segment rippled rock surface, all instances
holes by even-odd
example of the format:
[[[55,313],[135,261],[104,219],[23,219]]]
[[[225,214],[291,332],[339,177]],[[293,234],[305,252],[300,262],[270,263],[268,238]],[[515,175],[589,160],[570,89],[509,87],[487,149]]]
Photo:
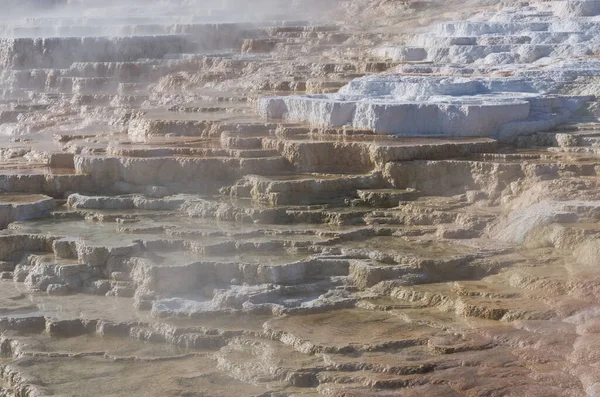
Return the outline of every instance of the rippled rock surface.
[[[0,27],[0,396],[249,396],[274,397],[310,396],[579,397],[600,395],[600,277],[598,272],[600,247],[600,129],[598,103],[600,1],[564,0],[527,2],[458,1],[176,0],[162,1],[24,0],[4,2]]]

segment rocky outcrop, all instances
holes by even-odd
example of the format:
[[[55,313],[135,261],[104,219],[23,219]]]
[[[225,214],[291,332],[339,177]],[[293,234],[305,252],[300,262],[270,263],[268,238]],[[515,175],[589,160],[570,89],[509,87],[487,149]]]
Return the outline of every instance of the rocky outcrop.
[[[594,353],[600,297],[598,271],[600,137],[598,120],[596,47],[596,1],[562,0],[532,3],[383,1],[179,0],[140,3],[132,0],[30,1],[4,3],[0,37],[0,396],[117,395],[166,396],[208,394],[212,396],[594,396],[598,387],[598,355]]]

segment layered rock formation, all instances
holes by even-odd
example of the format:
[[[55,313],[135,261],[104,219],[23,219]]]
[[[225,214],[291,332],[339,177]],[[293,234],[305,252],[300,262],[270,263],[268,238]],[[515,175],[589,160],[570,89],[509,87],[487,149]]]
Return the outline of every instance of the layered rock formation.
[[[600,12],[597,0],[562,0],[526,3],[342,1],[213,1],[171,0],[166,2],[33,0],[8,3],[1,23],[0,180],[0,395],[13,396],[449,396],[600,396],[600,359],[596,353],[600,318],[599,238],[599,157],[597,30]]]
[[[398,68],[383,75],[363,77],[352,81],[335,94],[264,98],[260,99],[260,113],[267,117],[307,122],[322,126],[350,126],[369,129],[381,134],[406,135],[487,136],[511,143],[519,136],[546,130],[564,122],[588,103],[590,96],[595,94],[600,65],[595,57],[600,48],[597,37],[600,24],[597,18],[597,1],[568,2],[564,0],[515,5],[476,14],[468,20],[442,23],[430,32],[410,35],[403,46],[383,46],[373,51],[374,55],[402,63]]]

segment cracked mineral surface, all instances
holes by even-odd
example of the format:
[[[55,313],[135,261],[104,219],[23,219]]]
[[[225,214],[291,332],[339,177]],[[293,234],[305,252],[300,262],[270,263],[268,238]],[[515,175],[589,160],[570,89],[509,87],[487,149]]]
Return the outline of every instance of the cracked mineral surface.
[[[0,396],[27,397],[68,396],[353,397],[600,397],[600,100],[600,0],[448,0],[2,0],[0,22]]]

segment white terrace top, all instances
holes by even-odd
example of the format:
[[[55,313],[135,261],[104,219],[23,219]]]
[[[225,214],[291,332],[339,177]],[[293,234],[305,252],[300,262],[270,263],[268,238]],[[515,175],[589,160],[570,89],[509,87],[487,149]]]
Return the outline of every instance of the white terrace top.
[[[469,21],[443,23],[431,33],[413,35],[406,46],[386,46],[373,50],[374,55],[402,63],[396,73],[360,78],[350,82],[336,94],[266,98],[259,101],[259,110],[264,117],[306,122],[322,126],[349,126],[371,129],[378,133],[397,135],[418,135],[439,134],[453,136],[488,136],[510,141],[519,135],[546,130],[566,121],[586,104],[589,95],[595,95],[597,88],[586,83],[600,75],[600,62],[594,57],[600,49],[600,0],[579,1],[561,0],[549,2],[532,3],[525,7],[507,7],[493,13],[487,12],[476,15]]]

